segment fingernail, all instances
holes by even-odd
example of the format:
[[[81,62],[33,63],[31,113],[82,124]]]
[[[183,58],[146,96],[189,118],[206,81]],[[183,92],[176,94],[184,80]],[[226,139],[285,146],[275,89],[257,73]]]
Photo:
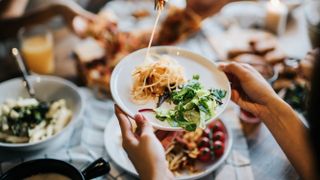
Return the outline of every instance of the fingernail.
[[[224,69],[226,65],[225,63],[219,63],[218,66],[219,71],[220,70],[224,70]]]
[[[135,114],[134,119],[142,120],[140,119],[142,119],[142,115],[139,113],[137,114]]]

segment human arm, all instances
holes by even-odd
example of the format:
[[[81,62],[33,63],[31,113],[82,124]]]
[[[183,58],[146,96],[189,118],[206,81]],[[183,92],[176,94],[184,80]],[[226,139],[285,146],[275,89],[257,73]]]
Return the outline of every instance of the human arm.
[[[165,157],[165,153],[163,148],[160,142],[155,135],[151,126],[142,114],[138,114],[134,117],[137,125],[137,129],[136,133],[133,132],[129,120],[128,116],[115,104],[115,112],[120,124],[123,141],[123,146],[127,153],[129,158],[132,162],[139,174],[142,180],[151,180],[174,179],[173,174],[169,171]]]
[[[22,16],[12,17],[0,19],[0,28],[1,26],[0,38],[5,38],[12,37],[16,36],[19,29],[25,26],[29,26],[44,23],[54,17],[58,16],[62,16],[66,23],[70,29],[77,33],[77,25],[74,20],[77,19],[76,23],[79,22],[79,18],[75,18],[80,16],[82,21],[93,21],[97,16],[87,11],[82,8],[76,3],[72,1],[67,1],[57,0],[59,1],[54,1],[46,3],[38,8],[23,15]]]
[[[303,179],[315,179],[313,156],[314,156],[311,150],[308,134],[308,129],[302,124],[297,115],[291,107],[280,98],[276,94],[271,87],[257,71],[248,65],[236,63],[231,63],[227,64],[222,64],[221,69],[226,72],[232,84],[232,100],[245,110],[250,112],[261,119],[266,125],[292,164]]]
[[[4,0],[0,1],[0,19],[3,18],[17,17],[22,15],[24,13],[25,9],[29,2],[29,0],[11,1],[13,0]]]

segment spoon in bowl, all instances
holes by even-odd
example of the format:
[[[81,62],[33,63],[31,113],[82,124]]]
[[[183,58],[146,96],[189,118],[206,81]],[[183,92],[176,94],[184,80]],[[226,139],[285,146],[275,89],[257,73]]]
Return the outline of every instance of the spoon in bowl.
[[[33,87],[28,78],[28,73],[21,56],[19,50],[16,48],[12,48],[12,53],[15,58],[16,61],[22,73],[24,82],[28,92],[29,96],[33,98],[35,97],[35,91]]]

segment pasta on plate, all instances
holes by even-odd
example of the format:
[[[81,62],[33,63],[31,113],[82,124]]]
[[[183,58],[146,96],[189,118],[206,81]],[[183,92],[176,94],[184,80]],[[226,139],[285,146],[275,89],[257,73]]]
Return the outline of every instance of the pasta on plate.
[[[136,68],[132,75],[134,81],[132,89],[132,95],[134,100],[138,102],[145,102],[160,96],[167,90],[171,91],[186,82],[185,74],[184,73],[184,69],[176,60],[165,55],[151,54],[146,59],[144,63],[137,67]]]
[[[69,122],[72,116],[71,110],[67,108],[66,101],[63,99],[57,100],[49,103],[47,102],[41,102],[36,99],[32,98],[19,98],[18,100],[14,100],[10,99],[6,100],[0,107],[0,141],[8,143],[29,143],[41,141],[50,137],[56,134],[62,130]]]

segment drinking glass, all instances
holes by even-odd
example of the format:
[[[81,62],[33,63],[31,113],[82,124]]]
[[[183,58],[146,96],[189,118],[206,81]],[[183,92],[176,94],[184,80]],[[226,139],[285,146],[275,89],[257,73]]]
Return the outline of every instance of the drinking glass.
[[[30,70],[36,73],[43,74],[52,74],[54,71],[54,66],[55,68],[54,62],[53,39],[52,34],[46,26],[42,25],[35,25],[37,26],[24,27],[19,30],[19,37],[22,53],[26,63]]]

